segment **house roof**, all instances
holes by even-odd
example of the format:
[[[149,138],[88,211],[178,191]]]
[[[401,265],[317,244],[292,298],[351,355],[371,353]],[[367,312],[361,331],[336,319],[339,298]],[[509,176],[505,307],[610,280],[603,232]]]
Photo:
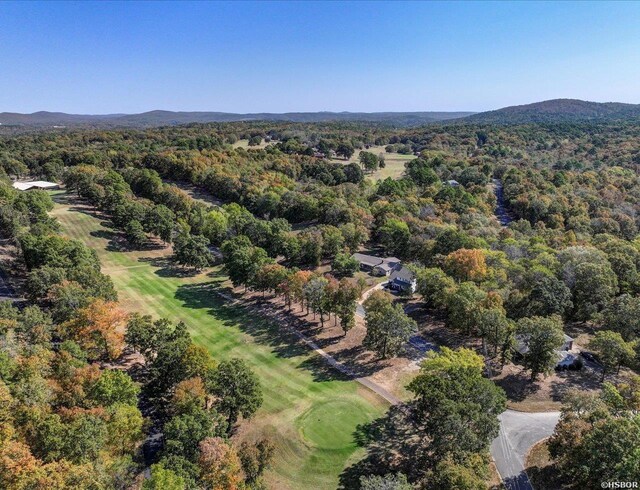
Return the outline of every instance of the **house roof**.
[[[411,283],[414,279],[414,273],[406,267],[403,266],[399,269],[395,270],[391,275],[389,280],[394,281],[397,279],[403,282]]]
[[[352,257],[362,264],[368,265],[372,267],[381,264],[383,261],[383,259],[375,256],[358,253],[354,253]]]
[[[376,267],[377,269],[381,269],[385,271],[390,271],[395,269],[396,265],[395,263],[390,263],[386,261],[383,261],[383,262],[377,265]]]
[[[528,340],[525,336],[516,334],[515,339],[515,350],[523,355],[529,351]],[[575,339],[565,334],[563,336],[564,343],[571,342]],[[557,349],[556,353],[562,353],[563,351]]]
[[[52,182],[42,181],[31,181],[29,182],[14,182],[13,187],[19,190],[28,190],[32,188],[37,188],[42,189],[53,188],[58,186],[58,184]]]

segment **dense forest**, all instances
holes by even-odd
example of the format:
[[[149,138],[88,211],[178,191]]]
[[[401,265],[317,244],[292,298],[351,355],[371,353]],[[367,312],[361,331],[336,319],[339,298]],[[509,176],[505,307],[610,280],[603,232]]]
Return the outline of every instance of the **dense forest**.
[[[523,366],[532,381],[553,372],[565,333],[577,325],[588,330],[588,345],[602,367],[602,383],[597,393],[570,392],[549,447],[561,478],[587,489],[605,475],[608,481],[640,480],[640,457],[621,449],[640,445],[640,380],[636,374],[640,360],[640,125],[624,122],[503,125],[460,124],[394,129],[375,123],[237,122],[149,129],[78,129],[5,136],[0,141],[0,233],[18,251],[16,262],[23,275],[24,303],[0,302],[0,487],[9,489],[50,488],[260,488],[274,448],[267,439],[238,445],[232,441],[239,423],[249,423],[261,404],[260,381],[240,359],[216,360],[192,340],[185,325],[122,311],[111,278],[101,273],[97,254],[80,242],[63,237],[49,212],[54,206],[49,192],[17,192],[10,181],[30,177],[55,181],[106,215],[134,250],[154,243],[171,244],[175,263],[199,272],[220,260],[233,286],[283,298],[289,309],[294,302],[318,314],[322,324],[333,315],[345,333],[355,325],[357,302],[367,285],[354,276],[359,266],[351,254],[365,250],[402,259],[416,277],[418,300],[453,333],[478,341],[476,350],[443,348],[427,356],[407,389],[406,411],[392,409],[385,424],[401,418],[408,437],[382,445],[383,426],[369,442],[367,456],[342,475],[345,488],[486,488],[489,468],[488,448],[499,428],[497,416],[506,408],[506,393],[484,374],[487,365],[499,370],[512,361]],[[378,291],[367,298],[365,347],[383,359],[398,356],[419,326],[390,293]],[[409,155],[399,178],[372,178],[390,161],[390,155]],[[142,356],[144,370],[127,373],[126,355]],[[162,433],[161,449],[146,457],[143,450],[157,433]],[[206,194],[216,205],[194,198],[193,189]],[[519,355],[516,343],[524,339],[529,349]],[[507,217],[502,224],[496,217],[497,206]]]

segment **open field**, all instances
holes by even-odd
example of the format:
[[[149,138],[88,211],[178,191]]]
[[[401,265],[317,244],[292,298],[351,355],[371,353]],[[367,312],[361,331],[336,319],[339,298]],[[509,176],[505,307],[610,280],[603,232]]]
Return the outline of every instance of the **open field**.
[[[368,149],[362,150],[370,152],[376,155],[383,154],[385,159],[385,168],[376,171],[370,174],[366,174],[367,177],[375,181],[390,177],[394,179],[400,178],[404,172],[405,168],[404,166],[406,162],[417,158],[413,155],[405,155],[397,153],[386,153],[384,146],[373,146]],[[345,160],[340,158],[333,159],[330,161],[346,164],[359,161],[359,155],[361,150],[357,150],[349,160]]]
[[[274,143],[271,141],[267,142],[263,139],[261,143],[259,145],[251,146],[248,145],[249,140],[247,139],[241,139],[232,145],[234,148],[253,149],[262,149],[269,145]]]
[[[218,269],[194,276],[185,275],[167,261],[168,249],[130,252],[118,250],[118,234],[91,208],[67,201],[65,194],[56,194],[57,205],[52,213],[61,222],[64,234],[83,241],[98,252],[103,265],[103,271],[112,277],[124,308],[185,322],[192,333],[194,341],[208,348],[215,359],[234,357],[244,358],[258,374],[263,387],[265,403],[253,421],[240,429],[240,436],[246,438],[269,437],[277,447],[273,465],[266,478],[269,487],[281,489],[315,489],[336,488],[342,468],[362,455],[354,439],[356,426],[380,416],[387,408],[387,403],[356,382],[345,380],[337,373],[329,373],[320,359],[295,337],[273,323],[249,314],[243,309],[227,305],[215,293],[226,279]]]

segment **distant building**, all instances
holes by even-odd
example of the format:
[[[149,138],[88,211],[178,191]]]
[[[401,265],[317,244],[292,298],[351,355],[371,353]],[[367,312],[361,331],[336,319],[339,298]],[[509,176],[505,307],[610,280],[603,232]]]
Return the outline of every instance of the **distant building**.
[[[403,266],[401,260],[395,257],[390,257],[384,258],[360,253],[356,253],[351,257],[359,262],[361,271],[371,272],[372,275],[385,276],[389,277],[389,288],[398,291],[403,291],[410,290],[412,294],[416,288],[416,280],[413,273],[407,268]]]
[[[460,183],[457,181],[452,179],[444,182],[443,183],[449,186],[454,187],[460,186]]]
[[[35,189],[46,190],[59,189],[59,184],[51,182],[43,181],[31,181],[29,182],[14,182],[13,187],[21,191],[25,191]]]
[[[362,271],[369,272],[374,275],[384,276],[388,276],[395,270],[401,267],[401,263],[400,259],[393,257],[382,258],[380,257],[358,253],[352,255],[353,259],[357,260]]]

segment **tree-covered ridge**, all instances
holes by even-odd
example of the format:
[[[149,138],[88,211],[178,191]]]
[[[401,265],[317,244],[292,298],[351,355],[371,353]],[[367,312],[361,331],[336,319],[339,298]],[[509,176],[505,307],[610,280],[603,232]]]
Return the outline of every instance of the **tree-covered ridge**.
[[[200,271],[219,259],[236,290],[282,298],[288,310],[295,301],[319,318],[321,330],[332,316],[346,337],[355,324],[356,307],[365,285],[352,277],[360,265],[350,255],[364,249],[403,260],[415,275],[421,306],[461,337],[477,341],[478,359],[499,370],[516,360],[532,383],[554,371],[567,327],[579,325],[590,330],[588,348],[600,359],[602,379],[614,379],[621,367],[637,369],[639,348],[640,256],[637,164],[639,127],[633,124],[559,124],[508,126],[453,125],[404,130],[357,124],[236,123],[147,130],[98,131],[88,130],[2,139],[0,162],[7,175],[30,175],[63,180],[66,188],[101,210],[134,248],[172,243],[175,263]],[[117,358],[118,344],[126,341],[140,351],[151,369],[143,395],[179,406],[164,415],[170,432],[157,471],[193,485],[205,479],[198,465],[214,468],[217,456],[237,468],[237,460],[222,443],[238,417],[250,416],[260,399],[249,374],[234,364],[209,365],[191,345],[184,327],[137,316],[127,321],[128,336],[109,336],[109,342],[80,344],[81,338],[69,337],[92,355]],[[480,488],[487,473],[486,449],[497,428],[495,416],[503,405],[502,392],[477,369],[438,368],[438,363],[455,356],[445,351],[439,361],[431,360],[409,388],[414,395],[412,433],[420,433],[423,465],[418,469],[379,460],[375,471],[402,472],[412,484]],[[92,315],[116,299],[91,252],[55,234],[56,225],[45,215],[51,204],[44,193],[19,194],[5,185],[0,218],[20,246],[28,272],[27,292],[70,332],[104,332],[92,328]],[[417,325],[388,293],[373,292],[365,303],[363,346],[385,360],[402,354]],[[369,177],[384,164],[386,154],[410,154],[398,179]],[[219,380],[231,375],[248,379],[251,385],[213,405],[207,401],[229,386]],[[431,419],[447,419],[450,430],[471,443],[459,451],[447,445],[450,435]],[[496,186],[501,185],[508,221],[502,226],[495,218]],[[220,205],[205,204],[184,189],[202,191]],[[457,352],[456,362],[464,365],[473,355]],[[249,149],[233,147],[239,138],[249,140]],[[200,359],[182,367],[183,355]],[[181,427],[200,439],[182,438]],[[403,486],[404,475],[387,477]],[[478,400],[464,400],[465,389]],[[182,406],[196,410],[186,418]]]

